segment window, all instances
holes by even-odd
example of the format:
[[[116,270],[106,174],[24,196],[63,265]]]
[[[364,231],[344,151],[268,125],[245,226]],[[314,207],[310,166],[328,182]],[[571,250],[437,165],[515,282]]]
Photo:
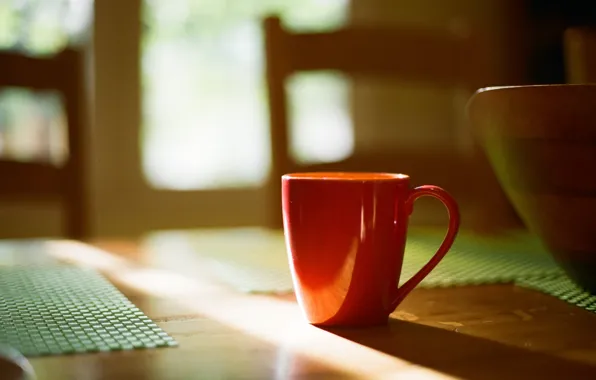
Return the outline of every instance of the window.
[[[352,122],[349,112],[349,79],[339,73],[327,72],[320,72],[316,73],[302,73],[292,76],[288,82],[287,90],[290,102],[290,153],[297,162],[306,164],[310,163],[331,162],[339,161],[350,156],[354,149],[354,134]]]
[[[57,94],[50,92],[33,92],[26,89],[14,88],[0,89],[0,157],[21,161],[34,161],[49,162],[59,165],[64,161],[67,155],[67,141],[64,115],[61,98]]]
[[[348,9],[347,0],[145,0],[143,18],[144,28],[142,58],[144,124],[141,139],[144,172],[147,180],[154,188],[187,190],[259,186],[266,179],[270,165],[269,135],[260,20],[268,14],[279,14],[289,27],[302,30],[325,30],[339,27],[345,22]],[[292,80],[288,89],[293,100],[294,122],[292,151],[300,161],[326,161],[344,158],[351,150],[351,126],[348,121],[347,87],[336,75],[318,74]],[[326,128],[323,135],[314,131],[321,131],[322,126]]]

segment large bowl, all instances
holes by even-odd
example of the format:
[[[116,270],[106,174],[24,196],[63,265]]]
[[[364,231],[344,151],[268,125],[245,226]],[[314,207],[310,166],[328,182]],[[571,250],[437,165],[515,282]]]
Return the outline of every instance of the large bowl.
[[[475,136],[482,146],[503,189],[526,226],[541,239],[543,243],[572,279],[585,288],[596,293],[596,85],[537,85],[531,86],[497,87],[481,89],[470,100],[467,110]]]

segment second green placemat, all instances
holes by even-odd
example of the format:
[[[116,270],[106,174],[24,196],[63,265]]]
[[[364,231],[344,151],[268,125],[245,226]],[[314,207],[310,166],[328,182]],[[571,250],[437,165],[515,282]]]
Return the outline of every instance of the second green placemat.
[[[470,233],[461,232],[451,250],[431,274],[421,283],[419,287],[442,287],[487,284],[502,283],[510,283],[522,278],[557,275],[564,273],[555,262],[543,249],[537,239],[527,234],[511,234],[492,237],[481,236]],[[443,240],[444,233],[434,230],[413,229],[409,234],[400,282],[404,282],[419,270],[433,255]]]
[[[188,245],[187,263],[186,267],[190,268],[194,265],[205,267],[220,280],[240,291],[251,293],[280,293],[292,291],[292,281],[282,232],[274,233],[265,229],[232,229],[214,232],[204,232],[193,235],[169,235],[170,240],[179,244],[168,245],[168,235],[163,235],[153,240],[155,246],[159,246],[166,258],[170,249],[180,249],[180,239],[187,239]],[[501,235],[492,237],[475,235],[471,233],[461,232],[452,248],[445,258],[420,286],[425,287],[441,287],[514,282],[518,278],[541,276],[550,276],[563,272],[542,248],[537,239],[525,233]],[[437,250],[444,237],[445,230],[412,228],[408,235],[403,267],[400,281],[403,283],[419,270]],[[192,264],[193,256],[198,261]],[[159,239],[160,244],[155,244]]]
[[[557,276],[536,278],[521,278],[516,281],[516,285],[536,290],[558,298],[566,302],[596,313],[596,296],[584,290],[577,285],[566,276],[564,275]]]

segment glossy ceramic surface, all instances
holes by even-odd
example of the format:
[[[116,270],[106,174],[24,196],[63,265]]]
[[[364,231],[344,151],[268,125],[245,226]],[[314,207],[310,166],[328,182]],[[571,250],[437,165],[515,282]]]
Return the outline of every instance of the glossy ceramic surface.
[[[399,174],[371,173],[300,173],[282,176],[282,189],[284,229],[290,265],[298,301],[308,321],[318,325],[373,325],[386,323],[389,315],[403,299],[438,263],[445,255],[453,243],[459,227],[459,211],[456,203],[449,194],[435,186],[422,186],[411,190],[408,176]],[[421,271],[398,289],[396,285],[399,279],[404,253],[408,221],[414,201],[420,196],[431,196],[439,199],[445,204],[450,214],[450,222],[447,236],[436,254]]]
[[[473,96],[468,105],[468,113],[476,136],[483,147],[502,186],[520,216],[530,230],[540,237],[548,249],[574,280],[596,293],[596,85],[546,85],[539,86],[503,87],[482,89]]]

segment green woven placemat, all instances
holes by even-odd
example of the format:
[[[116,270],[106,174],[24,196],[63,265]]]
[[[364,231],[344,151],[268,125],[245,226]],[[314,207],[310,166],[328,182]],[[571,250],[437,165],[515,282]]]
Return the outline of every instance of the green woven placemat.
[[[549,276],[563,272],[542,248],[536,239],[527,234],[513,234],[488,237],[461,232],[453,247],[441,263],[422,283],[420,287],[442,287],[498,283],[509,283],[520,277]],[[195,263],[209,268],[211,273],[238,290],[251,293],[278,293],[291,292],[293,287],[283,240],[283,235],[254,229],[239,229],[226,232],[198,234],[191,239],[189,251],[193,251],[196,257],[200,257],[203,261]],[[419,270],[437,250],[444,237],[444,231],[435,229],[417,229],[409,231],[404,262],[400,282],[404,282]],[[161,235],[160,242],[164,254],[178,246],[167,246],[167,236]],[[191,261],[192,255],[188,255],[187,260]]]
[[[123,350],[172,346],[178,345],[173,339],[146,316],[108,281],[94,271],[75,267],[57,266],[20,266],[0,267],[0,342],[13,347],[26,356]]]
[[[572,304],[592,312],[596,313],[596,296],[584,290],[577,285],[564,275],[557,275],[559,276],[545,277],[523,278],[516,280],[516,285],[536,290],[553,296]]]
[[[511,283],[542,291],[589,310],[592,305],[590,296],[574,285],[542,246],[537,238],[525,232],[518,232],[493,236],[479,235],[463,231],[458,236],[454,245],[444,259],[419,286],[425,288],[506,283]],[[190,238],[175,234],[155,236],[153,242],[167,257],[172,249],[180,249],[180,242],[186,240],[188,255],[184,258],[189,264],[193,257],[200,257],[200,265],[207,267],[218,278],[239,291],[253,293],[290,293],[293,288],[282,234],[260,229],[243,228],[197,233]],[[408,234],[400,283],[404,283],[424,265],[436,251],[443,239],[445,232],[438,229],[412,228]]]
[[[562,274],[562,270],[555,262],[543,249],[538,240],[527,234],[513,234],[490,237],[476,235],[464,232],[459,235],[451,250],[431,274],[425,278],[419,287],[443,287],[503,283],[511,283],[520,278],[539,277],[544,277]],[[414,230],[409,233],[400,283],[403,283],[419,270],[433,255],[442,241],[444,234],[440,232],[431,230]]]

